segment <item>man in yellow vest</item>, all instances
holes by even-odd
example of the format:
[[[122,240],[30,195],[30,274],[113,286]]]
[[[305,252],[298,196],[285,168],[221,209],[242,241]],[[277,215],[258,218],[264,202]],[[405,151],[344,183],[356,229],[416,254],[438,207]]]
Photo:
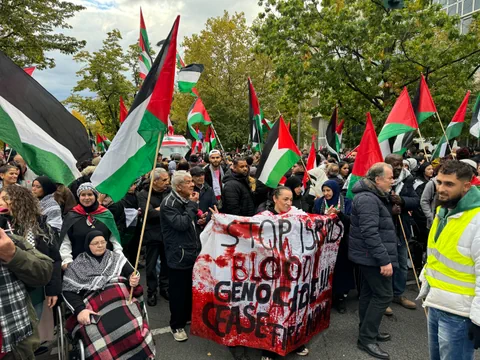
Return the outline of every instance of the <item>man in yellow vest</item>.
[[[454,160],[449,160],[440,168],[437,179],[438,208],[429,234],[427,263],[422,272],[422,286],[421,297],[427,294],[424,305],[428,308],[428,325],[430,360],[452,359],[459,360],[474,359],[474,349],[480,348],[480,190],[471,184],[473,173],[470,165]]]

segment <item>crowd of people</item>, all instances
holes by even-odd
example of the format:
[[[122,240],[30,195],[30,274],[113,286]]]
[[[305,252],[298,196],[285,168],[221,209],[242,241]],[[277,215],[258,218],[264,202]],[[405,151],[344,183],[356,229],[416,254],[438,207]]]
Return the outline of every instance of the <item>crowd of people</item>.
[[[480,259],[480,195],[479,191],[480,149],[460,148],[446,158],[432,160],[429,151],[412,148],[403,156],[392,154],[370,168],[366,176],[353,185],[353,201],[346,196],[356,155],[355,150],[338,159],[324,150],[317,152],[315,168],[308,171],[308,183],[304,183],[308,153],[305,149],[303,159],[293,166],[276,189],[269,188],[254,178],[261,154],[212,151],[208,154],[174,155],[169,159],[159,154],[157,168],[136,181],[122,200],[114,203],[108,195],[99,194],[89,179],[101,159],[99,154],[79,165],[82,176],[67,187],[53,182],[47,176],[36,176],[18,153],[1,154],[0,181],[0,280],[6,290],[0,293],[1,359],[32,359],[41,352],[42,321],[60,301],[65,301],[72,314],[75,329],[97,324],[100,315],[94,295],[114,285],[127,295],[132,287],[141,295],[140,274],[134,270],[142,228],[145,224],[141,264],[146,276],[147,307],[157,307],[158,295],[169,302],[171,332],[177,342],[189,339],[185,328],[191,319],[193,266],[201,250],[200,234],[216,212],[249,217],[264,211],[279,214],[288,212],[294,207],[307,213],[338,216],[345,229],[339,247],[333,278],[332,301],[336,310],[343,315],[349,291],[357,289],[359,298],[359,326],[358,347],[376,358],[389,359],[389,355],[379,347],[378,342],[390,340],[390,334],[379,332],[382,317],[393,315],[392,301],[414,311],[418,304],[405,296],[409,268],[414,268],[422,280],[420,295],[429,311],[428,329],[431,359],[473,359],[473,351],[480,346],[480,301],[476,296],[476,279],[480,277],[477,264]],[[151,333],[141,330],[142,338],[128,351],[136,351],[146,358],[154,358],[155,350]],[[306,356],[310,351],[303,345],[294,351],[299,355]],[[276,354],[263,350],[262,360],[272,360]],[[235,358],[243,358],[238,348],[231,348]],[[150,182],[153,188],[147,205]],[[133,333],[139,329],[132,328],[124,331]]]

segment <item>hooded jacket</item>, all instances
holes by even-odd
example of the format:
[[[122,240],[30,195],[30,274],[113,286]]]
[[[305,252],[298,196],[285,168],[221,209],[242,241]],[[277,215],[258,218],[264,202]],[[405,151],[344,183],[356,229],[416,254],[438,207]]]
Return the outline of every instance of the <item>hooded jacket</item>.
[[[254,216],[256,208],[252,191],[247,177],[236,173],[230,170],[225,175],[223,179],[222,204],[222,212],[227,214],[243,216]]]
[[[355,184],[352,191],[355,195],[353,201],[352,213],[349,220],[351,224],[349,238],[349,259],[353,262],[361,265],[378,267],[388,265],[390,262],[394,267],[398,267],[397,250],[397,245],[398,239],[390,211],[389,196],[377,188],[373,182],[367,179],[362,179]]]
[[[470,222],[465,224],[463,230],[456,246],[459,253],[466,257],[470,257],[475,264],[474,270],[476,279],[475,290],[475,296],[465,295],[444,290],[439,288],[432,287],[431,286],[423,306],[430,306],[451,313],[461,316],[468,317],[477,325],[480,326],[480,211],[473,218]],[[452,219],[461,220],[466,211],[478,208],[480,208],[480,190],[473,185],[470,190],[459,202],[455,208],[450,210],[438,207],[435,221],[438,221],[437,231],[435,235],[435,242],[442,233],[444,239],[449,239],[448,234],[443,234],[444,232],[455,231],[458,237],[458,226],[451,229],[447,226]],[[424,276],[424,271],[422,271],[421,279],[423,284],[427,282]]]

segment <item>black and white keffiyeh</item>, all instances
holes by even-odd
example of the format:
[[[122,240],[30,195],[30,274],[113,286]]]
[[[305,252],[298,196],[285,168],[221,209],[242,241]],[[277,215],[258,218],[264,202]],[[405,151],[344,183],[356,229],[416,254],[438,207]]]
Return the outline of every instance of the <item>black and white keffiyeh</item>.
[[[77,256],[77,257],[66,270],[63,282],[62,291],[69,291],[77,293],[83,290],[96,291],[104,288],[107,283],[114,277],[119,276],[127,260],[122,254],[117,254],[107,249],[100,262],[95,258],[84,252]]]
[[[63,221],[62,218],[62,211],[59,205],[55,199],[53,194],[49,194],[51,195],[47,195],[40,200],[40,205],[43,216],[44,214],[47,218],[47,223],[52,227],[56,229],[61,229]]]

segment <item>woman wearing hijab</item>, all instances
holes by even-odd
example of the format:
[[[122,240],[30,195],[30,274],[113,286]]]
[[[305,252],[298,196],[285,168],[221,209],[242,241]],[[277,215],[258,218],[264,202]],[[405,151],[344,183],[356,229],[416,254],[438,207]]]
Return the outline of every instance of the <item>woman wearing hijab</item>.
[[[58,232],[60,231],[63,222],[62,217],[62,210],[57,202],[54,197],[54,193],[56,192],[57,188],[56,184],[51,181],[47,176],[40,176],[35,179],[32,184],[32,192],[35,197],[40,201],[40,207],[43,215],[45,215],[47,219],[47,223]]]
[[[120,242],[120,236],[112,213],[98,202],[98,193],[92,183],[83,183],[78,187],[77,194],[80,203],[76,206],[65,216],[60,234],[61,245],[60,252],[62,259],[62,268],[65,270],[70,263],[80,254],[84,251],[84,244],[86,235],[92,230],[96,229],[102,232],[105,239],[108,239],[107,245],[107,249],[112,250],[116,253],[123,254]]]
[[[292,205],[297,208],[304,211],[308,211],[308,205],[305,200],[302,194],[303,191],[302,186],[303,186],[302,181],[299,177],[294,176],[290,176],[285,183],[285,186],[289,188],[292,191],[293,197]]]
[[[353,263],[348,258],[348,243],[350,223],[350,217],[352,205],[351,200],[345,197],[341,194],[339,184],[334,180],[328,180],[322,186],[322,191],[324,196],[315,200],[313,214],[327,215],[336,214],[344,225],[344,233],[340,243],[335,266],[333,280],[333,302],[338,312],[342,314],[346,312],[346,305],[345,301],[349,291],[355,288],[354,267]]]
[[[67,321],[67,329],[72,333],[72,337],[80,337],[85,345],[86,359],[100,358],[105,359],[155,359],[155,350],[151,334],[145,321],[139,301],[134,297],[132,303],[128,302],[130,289],[134,288],[133,292],[136,297],[144,291],[139,287],[137,292],[140,279],[139,273],[134,273],[134,269],[124,256],[111,251],[107,249],[107,242],[102,231],[96,229],[87,233],[84,239],[84,252],[78,255],[68,267],[65,273],[63,282],[62,293],[67,305],[75,315]]]

